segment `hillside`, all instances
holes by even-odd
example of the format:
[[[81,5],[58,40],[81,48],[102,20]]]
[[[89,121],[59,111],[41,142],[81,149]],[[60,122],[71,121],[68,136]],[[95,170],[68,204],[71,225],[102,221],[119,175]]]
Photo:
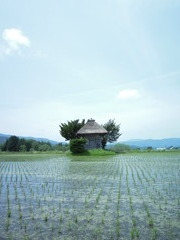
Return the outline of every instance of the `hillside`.
[[[60,143],[59,142],[45,138],[39,138],[31,137],[27,137],[17,136],[17,137],[26,139],[30,139],[42,142],[49,142],[53,145]],[[0,132],[0,144],[6,143],[4,142],[12,135],[1,134]]]
[[[128,145],[135,148],[145,148],[149,147],[158,148],[167,148],[171,146],[176,147],[180,147],[180,138],[166,138],[164,139],[135,139],[124,141],[118,142],[119,143]],[[59,142],[45,138],[26,137],[19,136],[18,137],[20,138],[31,139],[42,142],[49,142],[53,145],[58,144]],[[3,134],[0,133],[0,144],[2,144],[12,135]],[[111,144],[107,144],[110,146],[116,144],[117,142],[115,143]]]
[[[1,134],[0,132],[0,144],[6,143],[4,142],[11,136],[9,135]]]
[[[163,139],[147,139],[141,140],[143,139],[131,140],[120,142],[122,143],[130,146],[142,148],[150,147],[157,148],[167,148],[171,146],[176,147],[180,147],[180,138],[167,138]]]

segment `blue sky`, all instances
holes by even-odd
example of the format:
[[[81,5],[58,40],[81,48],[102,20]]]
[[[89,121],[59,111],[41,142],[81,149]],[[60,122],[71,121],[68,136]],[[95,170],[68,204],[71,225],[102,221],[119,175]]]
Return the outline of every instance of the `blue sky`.
[[[180,137],[180,0],[92,0],[69,0],[65,1],[59,0],[13,0],[1,0],[0,17],[0,133],[26,136],[45,137],[59,141],[63,140],[59,133],[59,124],[68,120],[94,118],[100,125],[112,119],[121,124],[122,137],[118,140],[150,138]]]

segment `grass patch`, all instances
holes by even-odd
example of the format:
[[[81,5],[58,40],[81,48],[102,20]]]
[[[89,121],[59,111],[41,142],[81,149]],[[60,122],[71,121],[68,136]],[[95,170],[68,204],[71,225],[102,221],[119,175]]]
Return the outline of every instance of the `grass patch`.
[[[100,149],[92,149],[94,150],[89,150],[89,155],[96,156],[102,156],[113,155],[117,154],[113,151],[106,150]]]
[[[16,152],[0,151],[0,157],[3,156],[1,157],[6,156],[36,156],[43,155],[41,156],[46,155],[51,155],[49,156],[63,154],[66,152],[60,151],[44,151],[46,152],[41,151],[37,151],[21,152]]]
[[[63,154],[61,153],[36,153],[28,152],[24,153],[16,152],[4,152],[2,155],[0,152],[0,162],[3,161],[22,161],[31,160],[35,161],[43,159],[43,160],[46,159],[50,159],[48,158],[63,156]]]
[[[106,150],[100,149],[94,149],[86,151],[85,151],[82,153],[74,154],[70,152],[67,152],[67,155],[78,156],[104,156],[115,155],[117,154],[113,151]]]

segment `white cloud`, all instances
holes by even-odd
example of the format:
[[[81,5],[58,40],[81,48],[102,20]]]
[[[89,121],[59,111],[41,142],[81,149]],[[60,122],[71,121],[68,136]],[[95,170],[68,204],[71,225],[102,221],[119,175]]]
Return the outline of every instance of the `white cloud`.
[[[22,46],[29,47],[31,43],[28,37],[24,35],[22,31],[20,29],[14,28],[10,28],[12,29],[4,29],[2,36],[3,40],[5,40],[5,44],[1,49],[2,53],[6,55],[10,54],[15,51],[18,52],[19,52]]]
[[[140,95],[136,89],[127,89],[120,91],[118,95],[118,98],[121,99],[130,99],[139,98],[140,96]]]

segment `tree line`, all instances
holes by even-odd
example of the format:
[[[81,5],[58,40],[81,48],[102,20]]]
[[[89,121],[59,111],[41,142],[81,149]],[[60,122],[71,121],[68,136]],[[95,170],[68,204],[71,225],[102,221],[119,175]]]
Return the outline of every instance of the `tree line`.
[[[28,139],[20,138],[16,136],[12,136],[8,138],[5,143],[1,145],[0,149],[2,150],[0,151],[18,152],[29,152],[38,151],[42,152],[47,151],[64,151],[68,150],[68,146],[61,143],[57,144],[58,145],[53,145],[49,142],[43,142],[30,139]]]
[[[69,144],[63,145],[62,143],[56,144],[58,145],[53,145],[49,142],[42,142],[31,139],[28,139],[20,138],[16,136],[12,136],[7,139],[5,143],[0,146],[0,150],[2,151],[17,152],[25,152],[42,151],[40,152],[49,151],[67,151],[69,148]],[[60,128],[60,132],[61,136],[65,138],[65,140],[70,141],[70,146],[73,145],[77,151],[81,152],[86,141],[86,139],[78,139],[77,133],[79,129],[85,125],[85,120],[84,118],[81,122],[78,118],[77,120],[73,120],[69,121],[66,123],[61,123]],[[104,150],[108,142],[111,143],[115,142],[121,136],[120,129],[120,124],[116,124],[114,119],[110,119],[108,122],[102,125],[107,131],[108,132],[102,139],[102,147]]]

